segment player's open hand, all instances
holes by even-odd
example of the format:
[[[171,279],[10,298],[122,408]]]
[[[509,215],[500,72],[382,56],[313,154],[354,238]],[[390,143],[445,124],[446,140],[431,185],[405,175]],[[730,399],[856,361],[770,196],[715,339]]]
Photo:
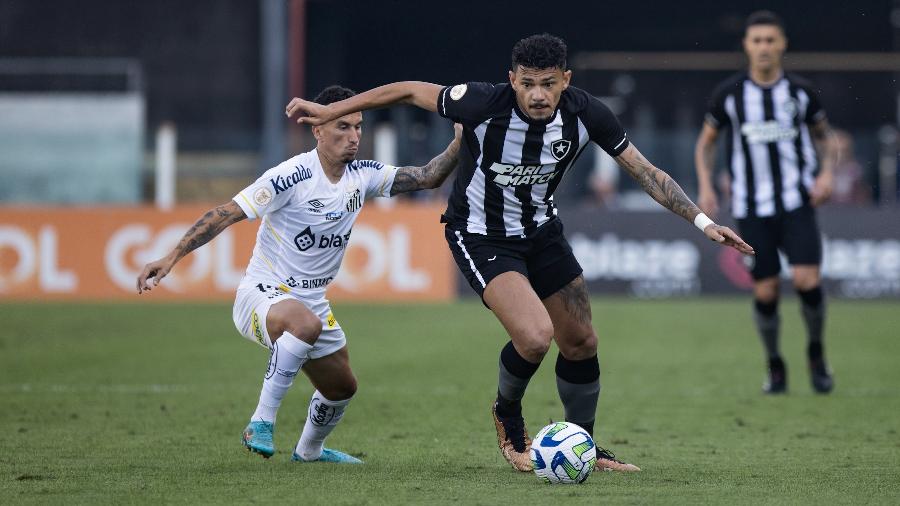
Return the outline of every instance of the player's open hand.
[[[327,106],[295,97],[290,101],[286,107],[286,115],[289,117],[297,116],[295,121],[299,124],[308,124],[314,126],[321,125],[333,119],[329,114],[330,108]]]
[[[732,247],[744,254],[751,255],[755,254],[754,249],[744,241],[734,232],[730,228],[714,224],[709,224],[704,230],[705,235],[713,241],[723,245]]]
[[[833,189],[833,178],[830,172],[822,172],[816,179],[813,187],[810,192],[810,204],[815,207],[825,203],[831,196]]]
[[[173,265],[168,256],[163,258],[146,264],[137,279],[137,290],[139,295],[144,291],[150,291],[154,286],[158,286],[160,282],[169,272]],[[151,277],[153,280],[152,285],[150,281]]]

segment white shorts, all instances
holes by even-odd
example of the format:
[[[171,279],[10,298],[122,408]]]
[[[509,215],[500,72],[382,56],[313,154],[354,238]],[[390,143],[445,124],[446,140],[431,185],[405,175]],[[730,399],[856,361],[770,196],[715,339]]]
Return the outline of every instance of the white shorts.
[[[309,359],[316,359],[335,353],[346,345],[346,337],[333,315],[328,299],[310,300],[302,298],[281,288],[280,282],[262,281],[253,286],[246,278],[237,291],[233,311],[233,321],[239,332],[248,339],[268,349],[273,347],[266,325],[266,318],[270,307],[280,301],[292,298],[301,302],[322,320],[323,327],[322,331],[309,355]]]

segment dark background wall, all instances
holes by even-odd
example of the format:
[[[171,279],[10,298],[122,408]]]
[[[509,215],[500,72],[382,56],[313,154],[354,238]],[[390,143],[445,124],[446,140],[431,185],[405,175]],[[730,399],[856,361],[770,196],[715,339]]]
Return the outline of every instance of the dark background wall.
[[[738,50],[743,18],[754,9],[766,7],[781,13],[787,22],[791,49],[801,51],[897,51],[899,42],[890,21],[893,0],[803,2],[799,1],[741,2],[565,2],[531,1],[501,2],[458,0],[454,2],[331,0],[307,1],[307,94],[337,81],[360,90],[394,80],[415,79],[446,83],[468,80],[503,81],[512,44],[524,35],[545,31],[564,36],[573,52],[588,50],[720,51]],[[178,123],[183,149],[256,149],[259,145],[260,110],[259,47],[260,3],[251,0],[141,1],[0,0],[0,57],[134,57],[143,64],[147,102],[148,133],[164,119]],[[884,101],[897,93],[896,76],[860,75],[832,82],[822,79],[826,99],[831,99],[830,113],[843,123],[896,120],[896,107],[885,107]],[[677,113],[671,108],[679,101],[700,104],[719,75],[643,76],[638,73],[636,93],[657,111],[659,123],[677,125]],[[589,73],[576,75],[575,83],[599,95],[611,94],[614,76]]]

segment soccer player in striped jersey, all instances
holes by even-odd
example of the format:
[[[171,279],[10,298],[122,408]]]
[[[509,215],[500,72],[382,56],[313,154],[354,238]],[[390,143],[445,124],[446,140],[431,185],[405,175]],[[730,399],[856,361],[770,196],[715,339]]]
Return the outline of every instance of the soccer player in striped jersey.
[[[715,156],[715,144],[721,130],[726,129],[726,150],[731,181],[731,210],[741,234],[757,250],[751,271],[754,282],[754,320],[767,356],[769,374],[762,391],[774,395],[787,390],[787,371],[779,349],[779,250],[785,254],[792,269],[793,285],[800,299],[802,315],[807,329],[807,353],[812,385],[816,392],[827,393],[833,389],[833,379],[825,359],[823,344],[825,309],[820,270],[822,254],[821,239],[814,208],[827,200],[832,190],[832,170],[835,156],[830,140],[830,127],[814,90],[801,78],[783,72],[782,61],[787,42],[783,24],[779,16],[767,11],[758,11],[748,17],[743,43],[750,69],[724,81],[714,92],[704,124],[696,145],[695,163],[699,182],[699,205],[713,217],[718,209],[717,198],[711,181]]]
[[[137,280],[138,293],[153,289],[183,256],[210,241],[227,227],[244,219],[261,220],[253,255],[237,290],[233,313],[234,324],[244,337],[270,350],[270,358],[256,409],[241,437],[244,447],[267,458],[275,454],[273,439],[277,410],[301,368],[316,389],[309,404],[307,419],[291,459],[300,462],[319,461],[360,464],[359,458],[324,447],[325,440],[340,420],[358,385],[351,369],[345,336],[325,297],[326,288],[338,273],[355,222],[367,199],[440,186],[456,165],[461,130],[445,151],[423,167],[394,167],[370,160],[355,160],[361,135],[362,113],[349,113],[312,128],[318,146],[313,150],[293,157],[266,172],[226,204],[218,206],[201,217],[167,256],[146,265]],[[316,103],[326,104],[353,96],[352,90],[332,85],[316,96]]]
[[[729,229],[712,223],[665,172],[652,165],[629,141],[617,119],[601,101],[569,84],[572,73],[566,68],[566,44],[555,36],[544,34],[524,38],[514,46],[507,84],[476,82],[447,86],[421,82],[402,82],[385,85],[340,102],[324,106],[296,98],[288,104],[286,113],[302,123],[318,124],[349,113],[399,103],[413,104],[464,125],[458,175],[442,221],[446,223],[446,238],[460,270],[507,330],[510,340],[500,353],[498,394],[492,410],[502,455],[519,471],[531,471],[530,442],[521,412],[521,401],[530,380],[555,339],[560,351],[556,359],[557,384],[566,419],[593,433],[600,385],[596,334],[592,326],[589,294],[580,267],[565,237],[552,197],[563,176],[590,141],[596,143],[618,161],[656,201],[696,225],[712,240],[750,254],[753,250]],[[598,449],[597,468],[636,472],[639,467],[619,461],[610,452]]]

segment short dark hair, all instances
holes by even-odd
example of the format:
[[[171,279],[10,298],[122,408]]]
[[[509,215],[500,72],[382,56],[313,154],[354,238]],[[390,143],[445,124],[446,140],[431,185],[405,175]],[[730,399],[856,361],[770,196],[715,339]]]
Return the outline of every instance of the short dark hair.
[[[764,10],[760,10],[754,12],[749,15],[745,23],[745,33],[751,26],[762,25],[769,25],[778,27],[785,34],[785,27],[782,18],[772,11]]]
[[[326,105],[352,97],[357,94],[353,90],[337,85],[332,85],[323,89],[312,101],[322,105]]]
[[[515,44],[512,50],[512,70],[520,66],[536,69],[558,68],[566,71],[567,48],[566,43],[560,38],[547,33],[530,36],[520,40]]]

